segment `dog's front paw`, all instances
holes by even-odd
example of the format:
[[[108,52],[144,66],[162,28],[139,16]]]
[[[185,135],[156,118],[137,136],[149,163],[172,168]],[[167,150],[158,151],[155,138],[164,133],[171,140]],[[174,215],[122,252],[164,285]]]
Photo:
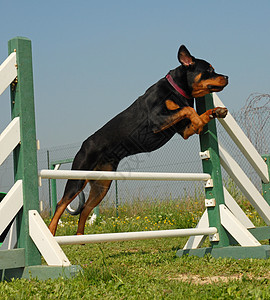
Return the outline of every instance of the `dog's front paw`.
[[[218,107],[214,109],[213,112],[213,116],[216,118],[225,118],[228,112],[228,109],[223,107]]]

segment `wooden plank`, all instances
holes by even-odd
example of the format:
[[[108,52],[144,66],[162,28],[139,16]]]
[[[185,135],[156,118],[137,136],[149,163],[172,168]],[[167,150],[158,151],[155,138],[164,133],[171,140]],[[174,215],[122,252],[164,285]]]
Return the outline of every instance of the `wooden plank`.
[[[44,258],[48,265],[53,266],[69,266],[70,262],[61,248],[55,240],[53,236],[36,210],[29,210],[29,233],[36,246]]]
[[[16,59],[16,52],[12,52],[8,57],[0,66],[0,96],[17,76]]]
[[[13,279],[17,279],[24,278],[30,280],[36,279],[40,280],[55,279],[60,277],[64,277],[65,279],[74,277],[75,276],[83,272],[83,270],[80,266],[74,265],[65,267],[59,266],[49,266],[40,265],[36,266],[32,266],[20,268],[5,269],[2,273],[0,269],[0,278],[3,278],[5,280],[10,281]]]
[[[263,246],[258,246],[256,247],[252,246],[248,247],[236,246],[231,246],[219,248],[210,248],[190,249],[180,250],[175,254],[179,257],[183,256],[184,255],[191,255],[200,257],[204,257],[206,255],[210,255],[215,258],[224,258],[245,259],[249,258],[260,259],[266,259],[270,257],[270,246],[268,245],[261,245]]]
[[[264,183],[269,183],[269,178],[268,169],[266,164],[258,152],[244,133],[243,131],[237,123],[229,112],[228,112],[227,116],[223,119],[218,119],[221,124],[227,132],[243,154],[247,159]],[[214,92],[213,97],[215,107],[224,107],[224,105],[217,95]]]
[[[222,205],[219,206],[221,219],[221,223],[222,225],[232,236],[241,246],[259,246],[261,245],[251,233],[247,230],[245,226],[243,226],[240,222],[230,211],[226,206],[222,204]]]
[[[22,180],[18,180],[0,203],[0,236],[2,233],[9,224],[17,214],[23,205],[23,187]]]
[[[224,186],[223,188],[225,200],[225,204],[239,221],[247,228],[254,228],[255,226],[246,215],[234,199],[230,194]]]
[[[25,250],[22,248],[18,249],[8,250],[4,250],[0,251],[0,270],[7,269],[17,268],[24,267],[25,265],[25,260],[24,258],[25,254]]]
[[[265,226],[261,227],[253,228],[248,229],[251,234],[258,240],[269,240],[270,238],[270,226]]]
[[[72,163],[74,159],[75,158],[70,158],[72,159],[65,159],[51,162],[50,165],[50,169],[54,169],[54,166],[60,164],[60,165],[63,164]]]
[[[225,149],[219,143],[220,160],[222,165],[225,170],[229,175],[235,182],[239,188],[254,207],[262,218],[263,218],[267,225],[270,225],[270,207],[266,201],[250,180],[237,163]]]
[[[205,241],[206,237],[205,235],[198,235],[196,236],[190,236],[187,242],[183,248],[184,249],[196,249],[200,247],[203,243]],[[203,214],[196,227],[197,228],[207,228],[209,227],[208,214],[206,209]]]
[[[10,123],[1,134],[0,137],[0,147],[1,151],[0,152],[0,166],[10,154],[13,151],[20,141],[20,118],[16,116]]]
[[[266,183],[262,182],[262,186],[263,194],[264,199],[266,200],[269,205],[270,205],[270,183]],[[269,154],[267,155],[263,155],[262,157],[264,160],[267,166],[269,174],[270,176],[270,156]]]
[[[4,231],[2,235],[4,237],[5,235],[5,238],[1,247],[0,250],[7,250],[16,248],[17,240],[17,235],[16,218]],[[4,234],[7,233],[7,235]]]

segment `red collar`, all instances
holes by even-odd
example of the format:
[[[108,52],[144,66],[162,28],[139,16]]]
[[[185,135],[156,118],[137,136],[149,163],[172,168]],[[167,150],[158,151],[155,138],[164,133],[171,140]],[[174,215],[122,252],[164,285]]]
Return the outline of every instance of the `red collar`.
[[[170,74],[168,74],[167,73],[166,78],[173,88],[183,96],[188,99],[193,99],[193,97],[188,96],[185,91],[178,86],[175,82]]]

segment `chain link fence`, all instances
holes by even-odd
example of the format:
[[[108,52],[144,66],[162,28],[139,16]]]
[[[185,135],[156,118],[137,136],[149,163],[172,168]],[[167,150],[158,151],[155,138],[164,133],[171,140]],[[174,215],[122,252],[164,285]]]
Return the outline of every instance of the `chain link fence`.
[[[118,170],[128,172],[134,171],[149,172],[161,172],[202,173],[202,164],[199,155],[200,148],[198,135],[195,135],[184,141],[180,135],[175,135],[165,146],[153,152],[140,154],[125,158],[120,163]],[[197,199],[204,196],[203,182],[143,181],[114,181],[110,190],[101,205],[106,207],[110,206],[115,208],[116,203],[122,205],[131,201],[161,201],[165,199],[172,199],[176,200],[187,199]],[[238,112],[232,114],[240,126],[257,149],[261,155],[269,153],[270,142],[270,95],[260,94],[254,94],[249,97],[245,106]],[[217,126],[219,142],[228,150],[231,155],[238,163],[258,189],[261,189],[261,182],[253,169],[222,127],[217,120]],[[82,143],[75,144],[45,149],[38,151],[38,169],[47,169],[51,163],[55,163],[62,160],[74,158]],[[4,163],[0,170],[0,191],[5,192],[9,190],[12,185],[13,180],[12,169],[12,155]],[[42,185],[40,188],[40,199],[45,210],[49,210],[51,201],[51,192],[49,180],[42,180]],[[62,196],[66,180],[57,180],[57,199],[59,200]],[[229,182],[229,177],[223,169],[223,180],[225,184]],[[61,169],[71,169],[71,163],[61,164]],[[88,185],[85,190],[86,197],[88,196],[89,190]]]

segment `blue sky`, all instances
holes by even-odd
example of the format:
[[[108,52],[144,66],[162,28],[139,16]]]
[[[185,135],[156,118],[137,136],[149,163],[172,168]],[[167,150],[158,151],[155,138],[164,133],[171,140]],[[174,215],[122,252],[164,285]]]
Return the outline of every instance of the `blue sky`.
[[[270,40],[269,36],[270,20],[270,1],[207,1],[142,0],[124,1],[117,0],[85,1],[29,1],[1,1],[0,38],[0,62],[7,57],[7,41],[16,36],[24,36],[30,38],[33,44],[33,54],[37,136],[41,140],[41,148],[74,143],[82,141],[107,122],[111,118],[128,106],[150,86],[166,74],[169,70],[178,66],[176,55],[180,45],[185,44],[194,56],[206,59],[215,67],[216,71],[229,76],[229,85],[219,96],[230,111],[238,111],[244,104],[249,95],[255,92],[270,93]],[[6,126],[10,119],[9,96],[8,90],[1,97],[0,130]]]

